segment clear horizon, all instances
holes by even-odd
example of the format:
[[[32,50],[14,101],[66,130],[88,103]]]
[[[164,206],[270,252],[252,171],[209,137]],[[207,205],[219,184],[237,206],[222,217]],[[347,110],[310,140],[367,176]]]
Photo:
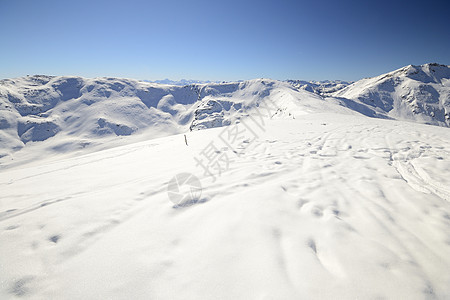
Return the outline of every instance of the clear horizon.
[[[377,2],[325,1],[318,3],[302,1],[230,1],[217,3],[209,1],[85,1],[70,2],[49,0],[41,1],[0,1],[0,29],[2,40],[0,51],[0,78],[10,78],[36,74],[55,75],[72,75],[86,77],[123,77],[143,80],[184,79],[219,81],[232,81],[258,78],[314,80],[342,80],[353,81],[386,73],[410,64],[418,65],[428,63],[450,64],[450,40],[447,32],[450,27],[450,20],[447,16],[450,6],[446,1]]]

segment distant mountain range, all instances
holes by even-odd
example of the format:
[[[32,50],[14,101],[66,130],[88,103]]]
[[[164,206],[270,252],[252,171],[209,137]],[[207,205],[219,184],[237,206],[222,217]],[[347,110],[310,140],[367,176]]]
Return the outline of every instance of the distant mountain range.
[[[353,83],[353,82],[337,80],[314,81],[294,80],[286,80],[291,84],[297,88],[307,91],[319,94],[319,95],[326,96],[343,88]]]
[[[271,117],[280,118],[295,118],[312,111],[329,111],[391,119],[397,119],[448,127],[450,123],[450,67],[446,65],[427,64],[419,66],[408,66],[389,73],[355,82],[327,81],[322,82],[291,80],[285,82],[267,79],[258,79],[239,82],[209,83],[187,80],[177,81],[163,80],[156,83],[116,78],[86,78],[70,76],[49,76],[39,75],[0,80],[0,157],[8,157],[29,144],[46,140],[50,150],[60,152],[84,148],[118,136],[127,136],[142,132],[152,137],[227,125],[231,124],[246,116],[265,102],[270,101],[278,107]]]
[[[190,80],[185,79],[177,80],[164,79],[162,80],[156,80],[152,81],[148,80],[144,80],[144,81],[149,82],[163,84],[170,85],[174,85],[181,86],[195,84],[217,83],[221,82],[219,81],[212,81],[196,80],[188,79]]]

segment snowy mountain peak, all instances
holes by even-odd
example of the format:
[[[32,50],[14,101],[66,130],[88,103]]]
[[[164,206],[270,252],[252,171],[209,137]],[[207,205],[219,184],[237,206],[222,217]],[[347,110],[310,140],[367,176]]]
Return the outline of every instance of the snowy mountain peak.
[[[431,63],[418,66],[410,65],[380,76],[360,80],[332,94],[333,97],[349,99],[376,111],[379,114],[390,118],[407,120],[441,126],[450,126],[450,66]]]
[[[403,73],[407,77],[413,80],[420,81],[426,83],[434,82],[435,83],[442,83],[442,79],[446,79],[450,78],[450,67],[446,65],[442,65],[435,63],[430,63],[418,66],[414,65],[410,65],[393,72],[400,77]]]

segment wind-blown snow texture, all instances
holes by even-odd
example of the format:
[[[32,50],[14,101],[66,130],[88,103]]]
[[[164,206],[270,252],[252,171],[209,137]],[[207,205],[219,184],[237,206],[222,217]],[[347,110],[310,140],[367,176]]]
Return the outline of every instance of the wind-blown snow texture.
[[[385,82],[382,76],[353,83],[330,96],[316,90],[312,93],[292,83],[263,79],[234,83],[170,86],[124,79],[35,76],[1,81],[0,89],[1,162],[0,178],[0,299],[7,299],[125,299],[357,299],[448,299],[450,294],[450,137],[448,123],[428,114],[430,107],[448,107],[448,66],[425,65],[418,67],[408,67],[388,74]],[[203,189],[201,198],[192,206],[174,206],[168,199],[167,185],[173,176],[182,172],[192,173],[200,179]],[[271,109],[253,140],[243,139],[240,150],[218,143],[218,137],[236,124],[252,124],[250,120],[269,105]],[[215,154],[228,158],[228,168],[214,179],[199,166],[198,159],[215,142]],[[419,86],[431,86],[440,95],[426,99]],[[408,87],[411,101],[395,98]],[[426,122],[443,126],[433,126],[390,119],[402,117],[410,121]],[[423,109],[407,115],[412,107],[413,102]],[[372,92],[375,105],[367,97]],[[386,86],[392,83],[394,92]]]

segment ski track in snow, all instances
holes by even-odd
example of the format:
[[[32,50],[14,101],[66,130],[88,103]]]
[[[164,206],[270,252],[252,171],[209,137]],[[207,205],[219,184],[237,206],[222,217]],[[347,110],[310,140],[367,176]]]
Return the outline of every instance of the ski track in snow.
[[[104,298],[225,299],[362,298],[444,299],[450,296],[450,164],[450,142],[448,129],[400,122],[330,114],[316,114],[293,120],[273,120],[266,126],[266,131],[238,157],[229,148],[230,168],[214,182],[197,167],[193,158],[220,132],[221,128],[189,133],[189,147],[185,147],[183,134],[121,147],[41,166],[18,167],[0,172],[1,199],[0,203],[0,298],[67,299],[98,297]],[[186,171],[196,174],[203,184],[203,203],[177,208],[168,200],[166,186],[173,175]]]

